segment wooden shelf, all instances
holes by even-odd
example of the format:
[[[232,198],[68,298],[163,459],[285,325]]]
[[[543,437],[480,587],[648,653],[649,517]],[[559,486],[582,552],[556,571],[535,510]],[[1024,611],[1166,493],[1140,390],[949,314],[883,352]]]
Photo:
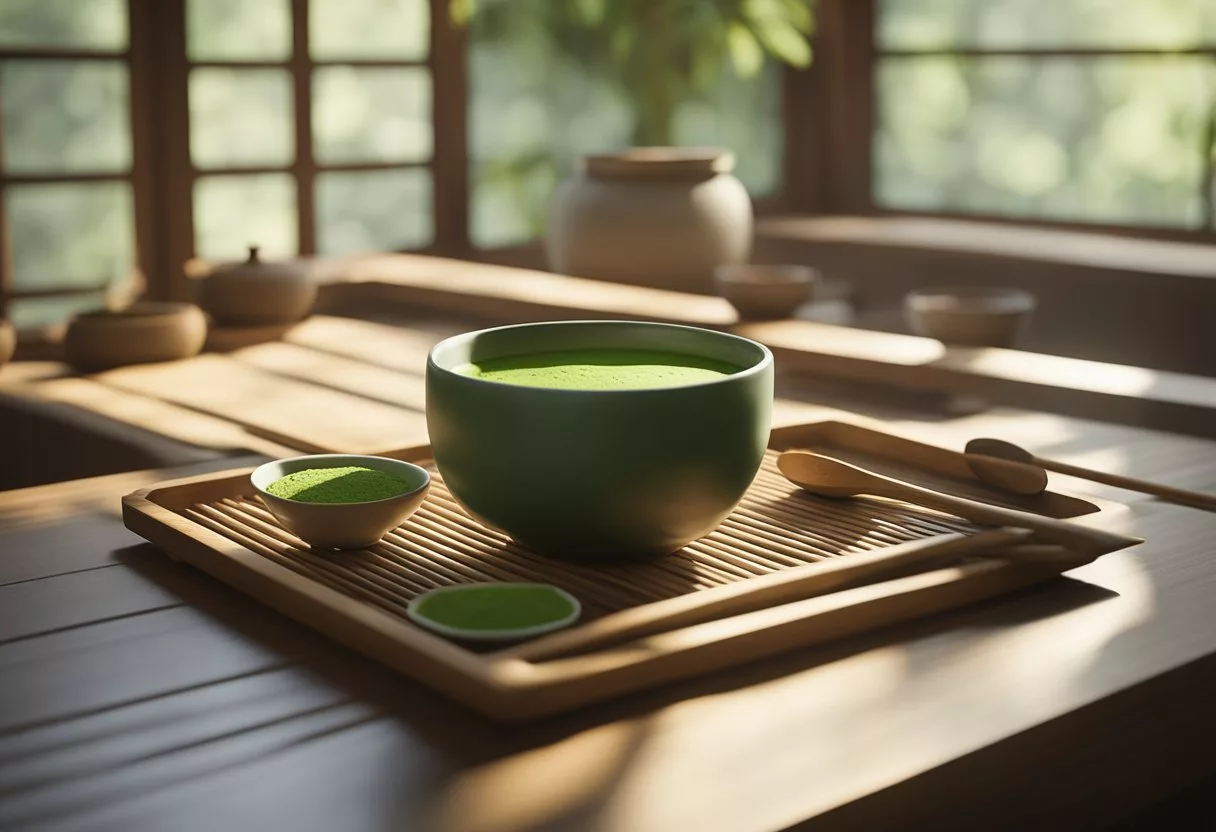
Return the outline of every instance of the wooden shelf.
[[[1118,271],[1139,275],[1216,280],[1216,245],[1125,237],[1101,233],[1043,228],[991,222],[913,217],[797,216],[773,216],[757,220],[757,236],[776,240],[837,245],[852,245],[1020,260],[1025,262]]]
[[[317,262],[317,272],[330,302],[374,306],[387,303],[444,310],[503,322],[581,318],[622,318],[673,322],[733,331],[762,342],[776,351],[779,368],[913,389],[983,396],[997,403],[1207,436],[1216,435],[1216,379],[1009,349],[948,347],[932,339],[798,320],[743,324],[724,299],[566,277],[538,271],[416,255],[400,254]]]

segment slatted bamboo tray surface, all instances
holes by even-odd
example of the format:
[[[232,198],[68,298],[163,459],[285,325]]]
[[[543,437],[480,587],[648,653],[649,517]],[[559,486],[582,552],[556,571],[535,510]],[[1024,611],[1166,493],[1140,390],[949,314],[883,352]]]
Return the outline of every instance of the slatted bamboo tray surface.
[[[738,509],[714,532],[670,556],[643,563],[580,566],[539,556],[469,517],[448,492],[425,446],[387,454],[429,466],[434,480],[426,501],[416,514],[374,546],[354,552],[318,553],[280,526],[254,494],[245,469],[157,485],[124,497],[125,525],[176,558],[191,563],[277,609],[494,717],[511,720],[535,717],[806,644],[815,643],[974,601],[1057,575],[1062,565],[1024,564],[989,558],[957,563],[974,546],[1015,540],[939,513],[885,500],[826,500],[801,491],[778,472],[775,462],[779,448],[811,447],[957,492],[986,493],[962,466],[961,455],[846,424],[827,422],[776,430],[760,472]],[[435,587],[480,581],[546,581],[578,597],[585,611],[578,627],[491,653],[452,643],[417,627],[404,616],[410,598]],[[876,583],[863,583],[868,557],[901,547],[948,555],[951,564]],[[1048,492],[1035,498],[1006,502],[1054,516],[1101,515],[1109,506]],[[806,580],[828,580],[842,591],[807,596]]]

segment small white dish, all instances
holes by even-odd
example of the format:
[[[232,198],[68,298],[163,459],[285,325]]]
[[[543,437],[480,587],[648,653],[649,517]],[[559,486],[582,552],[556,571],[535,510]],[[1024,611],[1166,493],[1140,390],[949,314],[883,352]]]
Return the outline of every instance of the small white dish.
[[[556,631],[571,625],[578,620],[582,612],[581,604],[576,598],[563,590],[550,584],[517,582],[482,582],[442,587],[428,591],[412,599],[407,606],[406,613],[408,618],[419,626],[452,639],[475,642],[497,642],[518,641]],[[498,592],[509,592],[513,588],[540,588],[550,589],[571,605],[571,612],[561,618],[530,626],[504,629],[466,628],[456,627],[436,621],[421,613],[420,608],[427,600],[439,595],[454,593],[474,593],[492,588]]]
[[[818,272],[809,266],[797,265],[732,264],[717,266],[713,273],[718,294],[730,302],[742,318],[756,320],[786,318],[792,316],[797,309],[810,300]]]

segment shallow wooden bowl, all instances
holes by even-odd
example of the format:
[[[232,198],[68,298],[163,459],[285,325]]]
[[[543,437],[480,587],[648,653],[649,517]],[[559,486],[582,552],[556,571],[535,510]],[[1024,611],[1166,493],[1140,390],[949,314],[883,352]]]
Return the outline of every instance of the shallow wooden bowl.
[[[204,313],[193,304],[140,302],[120,311],[100,310],[78,314],[69,322],[64,341],[65,358],[75,367],[86,370],[99,370],[132,364],[177,360],[194,356],[200,352],[206,339],[207,322]]]

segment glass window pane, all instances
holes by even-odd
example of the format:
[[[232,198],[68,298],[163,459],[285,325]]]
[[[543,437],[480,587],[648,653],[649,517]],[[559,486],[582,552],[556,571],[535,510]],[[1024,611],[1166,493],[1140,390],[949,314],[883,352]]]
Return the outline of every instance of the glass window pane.
[[[81,312],[104,308],[106,304],[105,293],[91,292],[78,295],[24,299],[16,298],[9,301],[8,308],[8,315],[14,326],[20,329],[29,329],[45,327],[60,323],[72,315]]]
[[[127,67],[119,62],[97,61],[8,60],[0,63],[0,118],[3,124],[3,165],[7,173],[18,174],[126,171],[131,161]]]
[[[556,184],[576,170],[581,155],[619,150],[634,144],[639,103],[636,83],[613,62],[600,37],[566,25],[556,13],[534,19],[512,13],[509,4],[487,4],[470,28],[469,67],[470,80],[469,131],[472,182],[470,234],[475,245],[489,247],[525,242],[543,234],[548,202]],[[738,176],[757,197],[774,192],[780,181],[783,136],[777,67],[767,67],[758,77],[740,81],[730,69],[713,72],[705,90],[687,92],[673,110],[672,139],[680,145],[722,145],[736,152]]]
[[[998,48],[1049,47],[1102,47],[1183,48],[1216,43],[1216,4],[1210,0],[1073,0],[1046,2],[1041,0],[879,0],[878,41],[882,47],[893,49],[928,49],[954,47]]]
[[[977,212],[1095,222],[1190,226],[1199,220],[1204,128],[1216,79],[1203,58],[1032,59],[1004,57],[970,59],[916,57],[883,59],[878,72],[879,124],[875,149],[875,192],[878,203],[897,208]]]
[[[4,192],[9,224],[14,288],[27,290],[68,285],[82,287],[104,287],[112,281],[129,273],[133,265],[134,236],[130,187],[126,182],[104,182],[9,186]]]
[[[784,144],[779,67],[770,62],[758,78],[741,80],[733,71],[724,68],[712,89],[681,103],[676,110],[673,124],[675,144],[685,146],[720,146],[733,150],[736,157],[735,175],[743,182],[754,197],[768,196],[778,191]]]
[[[426,161],[432,153],[431,88],[428,70],[418,68],[358,68],[337,66],[320,68],[314,71],[313,107],[313,129],[314,151],[317,160],[324,163],[379,161]]]
[[[290,58],[292,42],[290,0],[187,0],[187,47],[191,60],[251,60],[282,61]]]
[[[195,184],[194,197],[195,250],[199,258],[227,260],[242,259],[250,244],[259,245],[267,257],[293,256],[298,252],[296,183],[290,174],[277,174],[203,176]]]
[[[317,177],[318,248],[323,255],[367,251],[391,251],[422,247],[433,241],[431,172],[424,168],[363,172],[322,172]]]
[[[191,155],[195,164],[204,168],[249,166],[290,165],[295,155],[294,140],[292,82],[287,69],[238,69],[202,68],[191,70],[189,89]]]
[[[126,48],[128,39],[127,0],[1,0],[0,5],[0,46],[80,48],[118,51]]]
[[[339,60],[345,58],[374,58],[396,60],[424,60],[429,50],[429,10],[427,0],[310,0],[310,50],[313,58],[321,60]]]

